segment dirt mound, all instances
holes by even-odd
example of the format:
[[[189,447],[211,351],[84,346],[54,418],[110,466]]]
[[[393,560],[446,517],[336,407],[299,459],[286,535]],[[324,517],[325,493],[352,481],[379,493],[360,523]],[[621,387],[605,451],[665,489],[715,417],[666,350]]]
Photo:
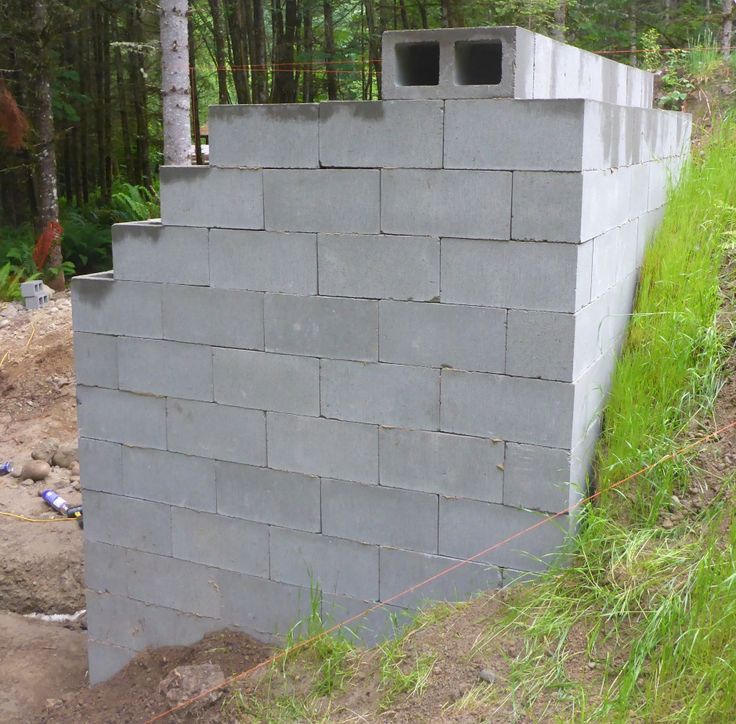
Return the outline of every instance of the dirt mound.
[[[44,712],[37,721],[47,724],[113,723],[141,722],[168,709],[171,705],[159,688],[160,683],[177,667],[205,664],[218,665],[227,678],[267,659],[271,652],[269,647],[241,633],[230,631],[222,631],[205,636],[200,642],[190,647],[167,647],[144,653],[108,681],[93,688],[78,691]],[[194,705],[177,719],[170,718],[169,721],[221,721],[221,700],[213,703]]]

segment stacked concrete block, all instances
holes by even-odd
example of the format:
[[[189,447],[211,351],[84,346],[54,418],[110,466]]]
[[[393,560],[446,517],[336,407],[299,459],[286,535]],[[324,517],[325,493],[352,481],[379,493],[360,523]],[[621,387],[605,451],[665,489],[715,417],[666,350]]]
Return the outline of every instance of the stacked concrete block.
[[[30,281],[22,282],[20,286],[21,294],[23,298],[26,309],[37,309],[46,305],[49,300],[49,295],[42,281],[40,280],[32,280]]]
[[[668,180],[678,174],[690,136],[687,116],[650,109],[651,77],[515,28],[386,34],[383,102],[213,108],[210,116],[211,166],[161,169],[162,220],[116,226],[113,231],[114,272],[77,278],[73,284],[81,459],[85,491],[91,678],[100,681],[147,645],[190,642],[214,627],[236,626],[264,639],[285,633],[313,609],[336,621],[381,602],[360,633],[367,641],[390,632],[390,616],[427,598],[457,600],[543,569],[559,556],[573,517],[562,516],[497,549],[493,545],[577,501],[586,485],[604,399],[626,330],[645,244],[661,217]],[[483,550],[473,562],[403,598],[399,592]]]

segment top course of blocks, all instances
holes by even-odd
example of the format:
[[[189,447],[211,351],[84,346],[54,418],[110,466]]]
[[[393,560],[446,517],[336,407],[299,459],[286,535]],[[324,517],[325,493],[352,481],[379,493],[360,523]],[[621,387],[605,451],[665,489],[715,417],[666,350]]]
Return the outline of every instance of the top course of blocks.
[[[517,27],[488,27],[387,32],[383,34],[382,91],[384,99],[460,99],[483,98],[550,99],[573,98],[595,100],[625,106],[651,108],[653,100],[653,75]]]

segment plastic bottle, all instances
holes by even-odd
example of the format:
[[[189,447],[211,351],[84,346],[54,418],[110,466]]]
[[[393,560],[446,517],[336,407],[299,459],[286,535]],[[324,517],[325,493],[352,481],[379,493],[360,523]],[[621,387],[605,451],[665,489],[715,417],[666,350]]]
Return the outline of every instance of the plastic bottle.
[[[47,489],[40,492],[39,495],[43,498],[46,503],[60,513],[65,516],[70,506],[68,502],[51,489]]]
[[[10,460],[1,464],[0,465],[0,476],[11,474],[12,475],[14,471],[13,463]]]

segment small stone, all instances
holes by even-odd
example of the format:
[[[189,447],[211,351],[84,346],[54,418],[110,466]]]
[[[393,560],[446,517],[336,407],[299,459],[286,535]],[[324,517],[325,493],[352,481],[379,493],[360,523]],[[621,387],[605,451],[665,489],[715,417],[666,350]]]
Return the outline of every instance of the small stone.
[[[40,460],[51,464],[52,459],[59,448],[60,443],[57,439],[52,437],[36,445],[31,452],[31,457],[35,460]]]
[[[4,318],[0,320],[0,329],[7,327],[10,323],[10,320],[6,318]]]
[[[597,663],[593,661],[588,661],[587,665],[588,669],[593,670],[597,668]]]
[[[79,479],[73,479],[71,482],[71,487],[76,491],[80,491],[81,487]]]
[[[673,494],[671,498],[672,503],[676,506],[680,506],[681,504],[679,497]]]
[[[39,481],[45,479],[49,474],[51,469],[49,464],[42,460],[34,460],[26,463],[21,470],[21,477],[25,479],[29,478],[34,481]]]
[[[672,529],[674,526],[674,522],[670,519],[669,518],[665,518],[662,522],[661,524],[662,528],[666,529],[667,530]]]
[[[33,480],[29,478],[28,478],[21,481],[21,485],[28,486],[34,485],[36,481]]]
[[[73,445],[63,445],[65,446],[60,446],[53,456],[53,461],[55,465],[65,468],[70,468],[73,463],[78,461],[78,448]]]
[[[489,669],[482,669],[479,673],[480,680],[484,681],[490,684],[495,683],[496,676],[494,672]]]
[[[76,476],[78,477],[80,473],[80,468],[79,463],[78,461],[74,461],[71,466],[70,469],[70,473],[72,477]]]
[[[61,699],[48,698],[46,701],[46,709],[53,709],[63,704],[63,701]]]

